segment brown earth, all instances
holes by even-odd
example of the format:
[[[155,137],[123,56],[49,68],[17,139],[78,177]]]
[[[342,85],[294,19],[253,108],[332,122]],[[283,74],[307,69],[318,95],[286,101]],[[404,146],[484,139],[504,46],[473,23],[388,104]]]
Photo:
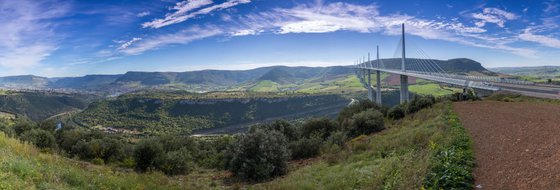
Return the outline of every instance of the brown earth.
[[[474,140],[474,147],[477,166],[474,171],[475,185],[484,189],[560,189],[560,106],[556,105],[539,103],[519,102],[514,103],[489,101],[480,101],[476,102],[459,102],[454,104],[454,110],[459,114],[462,124],[468,129]]]

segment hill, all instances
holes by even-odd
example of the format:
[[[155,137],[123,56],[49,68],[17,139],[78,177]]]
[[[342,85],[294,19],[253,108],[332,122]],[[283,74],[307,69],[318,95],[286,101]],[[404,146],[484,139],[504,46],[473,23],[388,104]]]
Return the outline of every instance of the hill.
[[[92,97],[87,95],[65,94],[46,92],[25,92],[3,91],[0,95],[0,111],[21,115],[25,116],[35,121],[40,121],[54,115],[86,108]]]
[[[530,77],[542,79],[555,78],[560,78],[560,66],[537,66],[535,67],[506,67],[490,68],[492,71],[505,74],[520,76]]]
[[[88,75],[81,77],[71,77],[59,78],[47,85],[51,88],[63,88],[82,89],[91,90],[95,89],[109,85],[118,79],[123,75]]]
[[[264,86],[269,89],[281,91],[288,91],[307,89],[304,83],[323,82],[336,79],[344,80],[355,73],[351,67],[343,66],[319,67],[298,67],[272,66],[246,70],[210,70],[179,72],[145,72],[131,71],[121,75],[88,75],[81,77],[48,78],[29,75],[19,76],[0,77],[0,87],[24,89],[30,88],[47,89],[47,88],[84,90],[102,92],[109,94],[116,92],[127,92],[139,89],[153,88],[158,89],[168,89],[198,91],[243,90],[250,90],[256,86]],[[482,67],[478,62],[469,59],[461,58],[462,59],[438,60],[429,60],[438,64],[438,66],[451,73],[468,74],[482,74],[491,75],[495,74]],[[400,59],[382,59],[387,68],[400,69]],[[408,59],[412,61],[420,61],[417,59]],[[263,81],[267,81],[269,83],[259,84]]]
[[[49,79],[45,77],[41,77],[32,75],[23,75],[19,76],[16,76],[0,77],[0,87],[7,88],[43,88],[48,87],[49,83]]]
[[[268,96],[264,94],[253,96],[246,94],[235,93],[231,94],[218,94],[214,93],[206,94],[194,94],[190,93],[182,94],[174,92],[163,92],[159,91],[137,94],[127,94],[112,100],[103,100],[90,104],[88,108],[72,117],[72,122],[88,127],[115,128],[150,133],[189,133],[193,130],[217,127],[225,127],[235,125],[246,125],[250,123],[261,122],[266,120],[284,118],[298,118],[312,116],[318,114],[335,114],[343,107],[348,104],[349,100],[338,95],[288,95],[284,94]]]

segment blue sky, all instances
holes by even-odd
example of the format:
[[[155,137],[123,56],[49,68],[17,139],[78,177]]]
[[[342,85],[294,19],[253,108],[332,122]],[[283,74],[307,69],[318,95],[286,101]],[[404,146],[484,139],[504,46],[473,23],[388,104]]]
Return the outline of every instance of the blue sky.
[[[31,74],[49,77],[123,73],[127,71],[182,71],[208,69],[247,69],[269,65],[313,66],[350,65],[357,58],[375,50],[376,45],[380,46],[382,58],[393,57],[399,40],[400,24],[405,22],[407,30],[407,48],[411,49],[409,57],[415,57],[414,49],[422,49],[430,58],[443,59],[466,57],[481,62],[485,67],[517,66],[560,65],[560,2],[554,0],[544,1],[445,1],[441,0],[405,1],[390,0],[386,1],[272,0],[77,0],[70,1],[56,0],[0,0],[0,76],[11,75]]]

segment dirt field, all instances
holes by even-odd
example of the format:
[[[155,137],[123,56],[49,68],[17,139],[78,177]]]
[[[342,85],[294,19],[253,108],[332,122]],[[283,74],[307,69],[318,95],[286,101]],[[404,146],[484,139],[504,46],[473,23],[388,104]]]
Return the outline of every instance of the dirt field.
[[[476,102],[459,102],[454,104],[454,109],[460,116],[462,122],[474,138],[474,146],[477,165],[474,172],[475,178],[475,185],[487,189],[560,189],[560,106],[544,104],[519,102],[515,103],[484,101]]]

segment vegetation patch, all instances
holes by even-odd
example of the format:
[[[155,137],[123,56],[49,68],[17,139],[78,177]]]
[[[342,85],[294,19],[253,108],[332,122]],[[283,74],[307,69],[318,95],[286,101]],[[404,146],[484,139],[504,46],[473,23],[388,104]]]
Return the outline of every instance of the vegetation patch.
[[[419,189],[423,188],[446,189],[450,187],[467,188],[472,187],[472,177],[471,173],[473,164],[470,139],[451,110],[449,102],[435,104],[432,108],[423,109],[413,114],[409,114],[401,120],[389,120],[385,130],[366,136],[362,135],[357,137],[338,148],[332,148],[321,155],[319,160],[310,165],[290,171],[286,176],[270,182],[256,185],[256,189],[365,189]],[[436,178],[440,180],[436,183],[431,180]],[[455,169],[449,172],[444,169]]]
[[[430,171],[424,183],[423,188],[430,189],[472,189],[474,186],[474,179],[472,174],[475,164],[471,138],[464,127],[460,123],[458,115],[452,111],[451,105],[449,103],[446,109],[447,114],[444,117],[447,122],[446,134],[453,137],[439,143],[431,141],[429,147],[434,150],[432,154],[430,165]]]

